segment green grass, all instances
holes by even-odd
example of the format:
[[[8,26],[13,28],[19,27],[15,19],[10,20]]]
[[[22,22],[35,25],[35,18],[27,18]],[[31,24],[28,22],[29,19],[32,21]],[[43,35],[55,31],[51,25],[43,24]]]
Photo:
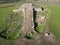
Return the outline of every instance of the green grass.
[[[60,6],[50,6],[52,5],[48,6],[48,7],[51,11],[51,14],[49,16],[51,17],[47,20],[50,20],[48,21],[49,27],[51,32],[56,36],[57,42],[60,42]]]
[[[51,10],[51,14],[49,15],[51,17],[48,19],[48,25],[49,25],[49,28],[51,32],[56,36],[56,39],[58,43],[60,42],[60,6],[51,6],[51,5],[46,6],[48,7],[49,10]],[[3,25],[2,24],[5,22],[3,21],[4,19],[8,14],[11,13],[11,12],[13,9],[16,9],[16,6],[12,6],[12,7],[5,7],[5,8],[0,8],[0,31],[3,29]],[[14,40],[9,41],[9,40],[2,39],[0,38],[0,45],[16,45]],[[46,45],[48,45],[47,43]],[[42,44],[45,45],[45,44]],[[2,26],[1,25],[2,25]],[[41,28],[40,29],[41,29]],[[42,28],[43,29],[43,28]]]
[[[40,33],[44,32],[45,26],[38,26],[36,30],[36,31]]]
[[[14,6],[12,6],[10,5],[11,3],[3,3],[5,4],[0,4],[2,6],[4,6],[8,4],[11,6],[10,7],[8,6],[9,7],[0,8],[0,31],[4,28],[2,27],[6,25],[3,25],[4,23],[5,18],[13,11],[11,10],[17,9],[19,6],[20,8],[20,6],[22,3],[12,3],[12,5],[14,4]]]
[[[31,31],[32,32],[26,32],[26,35],[24,37],[28,39],[33,39],[31,40],[35,39],[35,32]]]
[[[11,7],[1,8],[0,9],[0,32],[3,28],[3,26],[1,26],[4,22],[4,19],[7,17],[5,16],[9,16],[8,15],[13,9],[14,8],[16,7],[14,6]]]
[[[20,32],[22,31],[20,30],[22,26],[22,23],[23,23],[23,16],[20,14],[19,13],[12,13],[12,14],[8,16],[5,24],[6,24],[7,29],[6,29],[9,32],[5,34],[9,38],[10,37],[10,39],[15,39],[15,37],[17,37],[17,33],[19,36]],[[15,23],[13,23],[14,21]],[[14,30],[14,29],[16,29]],[[13,23],[13,24],[12,23]],[[9,24],[9,25],[8,25]]]
[[[6,26],[7,25],[3,23],[5,23],[5,18],[7,18],[10,14],[12,11],[13,10],[18,8],[18,6],[19,8],[22,3],[14,3],[14,6],[10,6],[9,7],[9,3],[5,4],[4,2],[4,4],[0,4],[1,7],[5,7],[4,8],[0,8],[0,32],[3,31],[3,30]],[[15,41],[16,43],[16,40],[7,40],[3,38],[0,37],[0,45],[16,45]],[[15,37],[16,35],[20,30],[19,28],[17,31],[13,33],[12,32],[8,32],[10,33],[6,35],[11,36],[9,35],[13,36],[11,35],[12,33]],[[3,6],[5,6],[6,4],[6,7]],[[20,18],[22,18],[21,16]],[[7,4],[8,4],[8,5],[7,5]]]
[[[10,7],[15,5],[17,3],[2,3],[4,4],[0,4],[0,8],[9,7],[10,5]]]

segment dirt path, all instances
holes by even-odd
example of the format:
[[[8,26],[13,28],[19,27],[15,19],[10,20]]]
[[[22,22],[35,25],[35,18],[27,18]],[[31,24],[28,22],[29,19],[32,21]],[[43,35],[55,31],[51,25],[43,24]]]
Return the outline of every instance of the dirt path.
[[[27,31],[32,31],[33,30],[32,25],[33,27],[33,22],[32,17],[33,19],[32,14],[32,10],[33,12],[32,7],[32,5],[28,3],[29,4],[23,4],[22,8],[23,6],[24,10],[24,13],[23,11],[24,16],[24,20],[22,28],[22,34],[25,35]]]

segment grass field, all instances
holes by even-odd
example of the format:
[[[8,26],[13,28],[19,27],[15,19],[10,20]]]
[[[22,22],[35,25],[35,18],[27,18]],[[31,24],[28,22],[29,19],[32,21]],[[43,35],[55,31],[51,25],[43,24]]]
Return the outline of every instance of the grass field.
[[[59,5],[58,6],[57,5],[55,6],[55,5],[47,5],[47,8],[50,10],[51,10],[51,14],[49,15],[50,18],[48,20],[49,29],[50,29],[50,31],[56,36],[56,40],[57,40],[58,45],[60,45],[60,6]],[[0,33],[3,30],[3,26],[1,26],[2,24],[4,24],[4,21],[3,21],[7,15],[8,16],[9,13],[11,13],[12,10],[14,9],[19,8],[17,7],[19,4],[18,5],[16,4],[14,6],[11,6],[10,7],[9,6],[4,8],[0,8]],[[0,45],[16,45],[16,40],[6,40],[6,39],[2,39],[2,38],[0,38]],[[41,45],[49,45],[48,43],[47,44],[45,44],[45,42],[42,43]],[[4,7],[5,6],[5,4],[2,4],[2,5],[4,5],[4,6],[1,6],[1,7]],[[1,4],[0,4],[1,5]],[[40,29],[41,29],[41,28]],[[50,45],[51,45],[51,44]]]
[[[19,8],[22,3],[3,3],[5,4],[0,4],[0,32],[3,31],[3,30],[5,26],[4,22],[5,23],[4,19],[5,20],[9,15],[9,13],[10,15],[13,10],[18,8],[18,6]],[[16,40],[7,40],[0,37],[0,45],[17,45],[15,44]],[[6,35],[8,35],[8,36],[12,33],[10,33]],[[21,16],[20,18],[22,18]],[[17,33],[16,31],[15,33]],[[3,8],[2,9],[2,7],[3,7]],[[15,35],[15,34],[14,33],[14,35]]]
[[[0,32],[3,30],[3,26],[1,26],[4,22],[3,19],[4,18],[12,11],[13,8],[14,10],[15,6],[11,6],[11,7],[0,8]],[[4,38],[3,40],[0,36],[0,45],[9,45],[14,45],[12,43],[10,44],[9,43],[8,39],[7,42]],[[2,4],[5,5],[7,4]],[[1,3],[0,5],[2,5]],[[7,43],[8,43],[9,44],[7,44]]]
[[[4,28],[1,26],[4,22],[4,20],[13,10],[18,8],[18,6],[22,5],[20,3],[16,3],[10,4],[12,3],[8,3],[4,4],[6,3],[2,4],[0,4],[2,6],[5,8],[0,8],[0,31]],[[7,6],[8,7],[4,7],[6,5],[7,5]],[[8,6],[7,4],[9,4]],[[13,6],[11,6],[12,4]],[[14,4],[15,5],[13,5],[13,4]]]
[[[51,5],[47,7],[51,10],[51,14],[49,16],[51,17],[47,20],[50,20],[48,22],[50,30],[56,37],[57,42],[59,43],[60,41],[60,6],[56,5],[58,6],[53,5],[52,7]]]
[[[56,39],[57,45],[60,45],[60,5],[50,5],[50,4],[45,6],[47,6],[46,9],[47,7],[49,11],[50,9],[49,14],[47,14],[49,17],[48,21],[48,25],[50,30],[56,37]],[[43,42],[41,45],[51,45],[51,44]],[[41,5],[46,5],[44,4],[43,4]],[[40,5],[36,6],[39,7],[39,6]]]
[[[3,19],[11,12],[14,7],[13,5],[12,7],[0,8],[0,31],[4,28],[1,26],[4,22]],[[5,5],[5,4],[4,3],[4,5]]]

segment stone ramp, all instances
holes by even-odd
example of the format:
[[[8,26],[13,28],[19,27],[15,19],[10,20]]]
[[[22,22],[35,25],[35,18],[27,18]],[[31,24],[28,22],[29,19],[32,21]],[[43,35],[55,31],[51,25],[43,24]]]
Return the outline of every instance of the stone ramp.
[[[32,4],[28,3],[29,4],[23,4],[21,8],[25,9],[24,10],[23,12],[24,18],[23,26],[21,27],[23,27],[22,31],[23,35],[25,35],[27,31],[33,31],[34,30],[33,25],[33,19],[32,21],[33,17],[33,16],[32,12],[33,14]]]

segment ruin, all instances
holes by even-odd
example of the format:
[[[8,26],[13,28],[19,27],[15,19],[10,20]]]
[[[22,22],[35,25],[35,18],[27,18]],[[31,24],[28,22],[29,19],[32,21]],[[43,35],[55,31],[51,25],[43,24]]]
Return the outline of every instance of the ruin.
[[[36,8],[32,6],[32,3],[27,3],[29,4],[25,3],[18,9],[17,10],[13,10],[13,12],[18,12],[22,11],[22,15],[24,15],[24,19],[23,28],[24,31],[22,31],[26,33],[25,30],[28,31],[29,30],[33,31],[32,30],[34,31],[34,28],[36,28],[35,24],[37,23],[34,24],[34,22],[37,11],[40,11],[38,12],[45,10],[41,7],[42,8]]]

